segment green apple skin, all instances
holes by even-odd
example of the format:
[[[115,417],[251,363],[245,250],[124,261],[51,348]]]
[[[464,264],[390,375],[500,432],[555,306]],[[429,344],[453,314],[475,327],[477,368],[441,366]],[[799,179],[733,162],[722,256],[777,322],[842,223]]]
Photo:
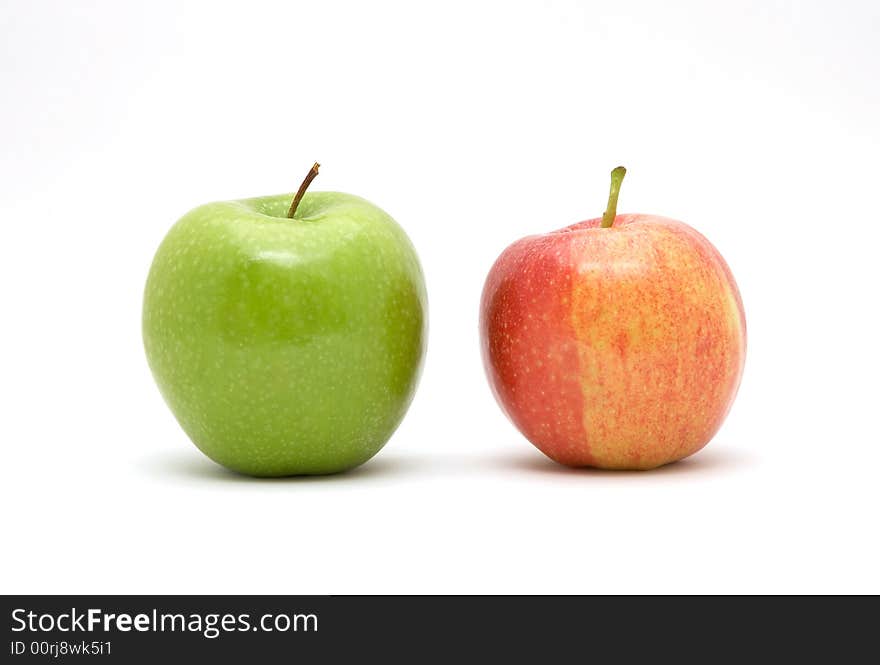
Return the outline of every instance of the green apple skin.
[[[414,248],[402,228],[385,212],[362,198],[342,193],[306,192],[292,220],[286,217],[292,194],[207,204],[190,211],[174,225],[158,248],[147,279],[143,305],[143,338],[148,362],[162,395],[187,435],[212,460],[235,471],[255,476],[279,476],[335,473],[363,464],[383,447],[403,418],[415,392],[425,352],[427,333],[427,300],[423,274]]]

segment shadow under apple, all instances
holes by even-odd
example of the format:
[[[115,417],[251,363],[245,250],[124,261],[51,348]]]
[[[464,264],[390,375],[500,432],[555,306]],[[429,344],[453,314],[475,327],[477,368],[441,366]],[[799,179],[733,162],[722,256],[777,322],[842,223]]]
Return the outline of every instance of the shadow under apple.
[[[687,458],[650,470],[612,470],[587,467],[569,467],[558,463],[545,456],[538,451],[528,454],[520,453],[501,456],[495,459],[498,466],[510,470],[548,475],[575,476],[591,476],[607,478],[630,477],[645,478],[659,476],[663,477],[693,475],[739,470],[755,466],[755,460],[741,452],[725,447],[704,449]]]
[[[336,474],[260,478],[240,474],[222,467],[196,452],[170,452],[158,453],[141,461],[140,468],[151,475],[185,481],[257,484],[286,484],[295,483],[362,482],[376,479],[389,480],[420,477],[508,474],[514,473],[521,478],[526,474],[572,478],[576,477],[609,480],[628,478],[650,479],[705,475],[739,471],[755,466],[756,460],[739,451],[726,447],[708,448],[682,460],[648,471],[607,470],[591,468],[573,468],[556,463],[536,450],[530,451],[519,445],[514,452],[489,455],[471,454],[428,455],[422,456],[388,453],[378,455],[361,466]]]
[[[305,483],[359,481],[377,477],[394,476],[406,471],[407,467],[411,465],[411,460],[393,456],[377,457],[355,468],[336,474],[289,476],[281,477],[253,477],[230,470],[199,454],[173,453],[158,454],[148,458],[139,465],[150,474],[183,480],[209,482],[277,484],[282,483]]]

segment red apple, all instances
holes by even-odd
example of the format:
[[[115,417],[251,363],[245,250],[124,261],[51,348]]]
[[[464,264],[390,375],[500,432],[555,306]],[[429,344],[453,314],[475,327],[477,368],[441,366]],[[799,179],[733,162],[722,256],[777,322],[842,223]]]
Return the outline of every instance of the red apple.
[[[721,426],[735,398],[743,370],[746,348],[746,329],[742,302],[732,274],[721,255],[702,235],[684,223],[658,216],[616,213],[617,194],[625,171],[621,166],[613,171],[611,194],[605,215],[546,234],[526,237],[509,246],[494,263],[483,289],[480,317],[481,346],[486,373],[499,405],[524,436],[549,457],[565,465],[623,469],[649,469],[687,457],[705,446]]]

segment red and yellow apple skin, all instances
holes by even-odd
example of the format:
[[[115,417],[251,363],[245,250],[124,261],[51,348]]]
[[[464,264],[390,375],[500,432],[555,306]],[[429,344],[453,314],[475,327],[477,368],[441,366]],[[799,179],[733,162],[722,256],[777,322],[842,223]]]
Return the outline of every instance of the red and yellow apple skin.
[[[741,380],[746,350],[746,328],[742,303],[733,275],[719,252],[700,233],[683,223],[656,215],[618,214],[610,228],[601,228],[601,219],[588,220],[548,234],[523,238],[506,249],[492,266],[482,294],[480,324],[482,355],[488,379],[499,405],[524,436],[549,457],[565,465],[621,469],[650,469],[687,457],[704,447],[718,430],[731,407]]]

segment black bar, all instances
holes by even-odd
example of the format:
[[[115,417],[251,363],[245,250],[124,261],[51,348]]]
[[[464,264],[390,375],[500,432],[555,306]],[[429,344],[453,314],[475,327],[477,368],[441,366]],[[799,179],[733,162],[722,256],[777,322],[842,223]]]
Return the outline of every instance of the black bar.
[[[417,663],[438,658],[465,663],[481,655],[494,661],[504,656],[541,663],[567,661],[626,662],[647,658],[692,658],[709,663],[733,657],[760,660],[773,656],[789,660],[799,653],[833,662],[876,661],[877,647],[873,637],[877,627],[878,607],[877,597],[712,597],[380,596],[4,596],[2,600],[6,641],[2,647],[2,662],[181,662],[195,658],[199,662],[360,662],[368,658]],[[85,648],[90,654],[71,654]]]

